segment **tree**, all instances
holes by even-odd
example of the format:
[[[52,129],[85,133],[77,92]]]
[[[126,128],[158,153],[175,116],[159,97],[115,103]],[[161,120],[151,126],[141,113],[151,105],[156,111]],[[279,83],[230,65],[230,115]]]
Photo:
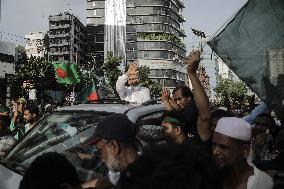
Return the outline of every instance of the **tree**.
[[[22,62],[20,67],[16,70],[16,74],[15,75],[11,80],[11,96],[14,97],[18,97],[20,94],[21,96],[25,94],[25,92],[22,86],[23,82],[27,81],[33,85],[33,86],[37,91],[37,97],[40,98],[45,90],[50,90],[71,91],[71,87],[63,84],[58,84],[56,81],[55,77],[55,73],[53,65],[49,62],[45,61],[44,58],[32,57],[28,59],[27,58],[26,62]]]
[[[245,84],[241,81],[236,81],[232,79],[227,79],[220,77],[219,77],[217,81],[217,85],[214,90],[216,92],[217,98],[219,98],[220,99],[222,104],[228,106],[232,106],[236,108],[241,109],[242,105],[244,105],[249,97],[247,94],[248,90]]]
[[[123,59],[122,57],[118,57],[114,56],[112,52],[109,52],[108,51],[106,60],[102,68],[104,72],[106,81],[107,81],[107,84],[109,84],[113,91],[116,91],[116,82],[118,78],[121,74],[121,71],[119,69],[120,63],[121,63]]]

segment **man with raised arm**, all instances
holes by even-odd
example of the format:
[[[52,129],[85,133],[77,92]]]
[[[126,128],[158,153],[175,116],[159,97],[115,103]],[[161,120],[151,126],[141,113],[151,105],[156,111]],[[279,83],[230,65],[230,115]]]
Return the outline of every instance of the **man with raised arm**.
[[[199,80],[197,75],[197,71],[200,60],[200,51],[194,51],[186,58],[185,63],[188,67],[187,69],[189,77],[191,81],[193,89],[193,93],[187,86],[179,86],[174,89],[172,98],[170,98],[170,94],[168,90],[164,90],[162,95],[162,99],[168,111],[177,110],[182,112],[187,124],[190,128],[189,130],[191,135],[193,135],[195,139],[205,142],[209,141],[212,135],[211,122],[211,114],[209,100],[204,89]]]
[[[150,92],[148,88],[142,87],[139,84],[139,74],[137,68],[137,64],[131,64],[129,67],[128,71],[126,73],[119,77],[116,83],[116,89],[121,99],[135,104],[139,104],[139,105],[150,100]],[[125,86],[127,82],[129,86]]]

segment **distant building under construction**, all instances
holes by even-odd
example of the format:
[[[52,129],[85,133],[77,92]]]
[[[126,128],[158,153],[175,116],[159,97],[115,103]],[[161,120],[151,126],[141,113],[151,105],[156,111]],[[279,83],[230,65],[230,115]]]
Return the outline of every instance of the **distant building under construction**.
[[[72,14],[66,12],[66,13],[50,16],[49,17],[49,30],[48,34],[49,40],[49,47],[48,58],[50,62],[55,61],[59,61],[61,60],[73,63],[83,64],[85,59],[86,37],[86,30],[85,26],[81,23],[79,19]]]

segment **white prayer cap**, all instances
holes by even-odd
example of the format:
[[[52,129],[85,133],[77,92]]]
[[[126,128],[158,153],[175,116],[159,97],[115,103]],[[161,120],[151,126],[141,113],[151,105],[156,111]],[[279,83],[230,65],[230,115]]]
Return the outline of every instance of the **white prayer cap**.
[[[219,119],[219,120],[216,127],[215,132],[228,136],[232,138],[244,141],[250,141],[251,139],[251,125],[243,119],[235,117],[226,117]]]

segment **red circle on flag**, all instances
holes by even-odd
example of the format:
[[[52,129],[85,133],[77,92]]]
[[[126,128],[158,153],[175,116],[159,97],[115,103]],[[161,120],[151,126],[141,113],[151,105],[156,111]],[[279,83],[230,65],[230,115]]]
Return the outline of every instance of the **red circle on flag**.
[[[99,99],[98,98],[97,92],[92,92],[88,97],[89,102],[90,101],[94,101]]]
[[[67,77],[67,73],[62,69],[61,68],[57,68],[56,71],[56,72],[58,76],[58,77],[63,78],[63,79]]]

